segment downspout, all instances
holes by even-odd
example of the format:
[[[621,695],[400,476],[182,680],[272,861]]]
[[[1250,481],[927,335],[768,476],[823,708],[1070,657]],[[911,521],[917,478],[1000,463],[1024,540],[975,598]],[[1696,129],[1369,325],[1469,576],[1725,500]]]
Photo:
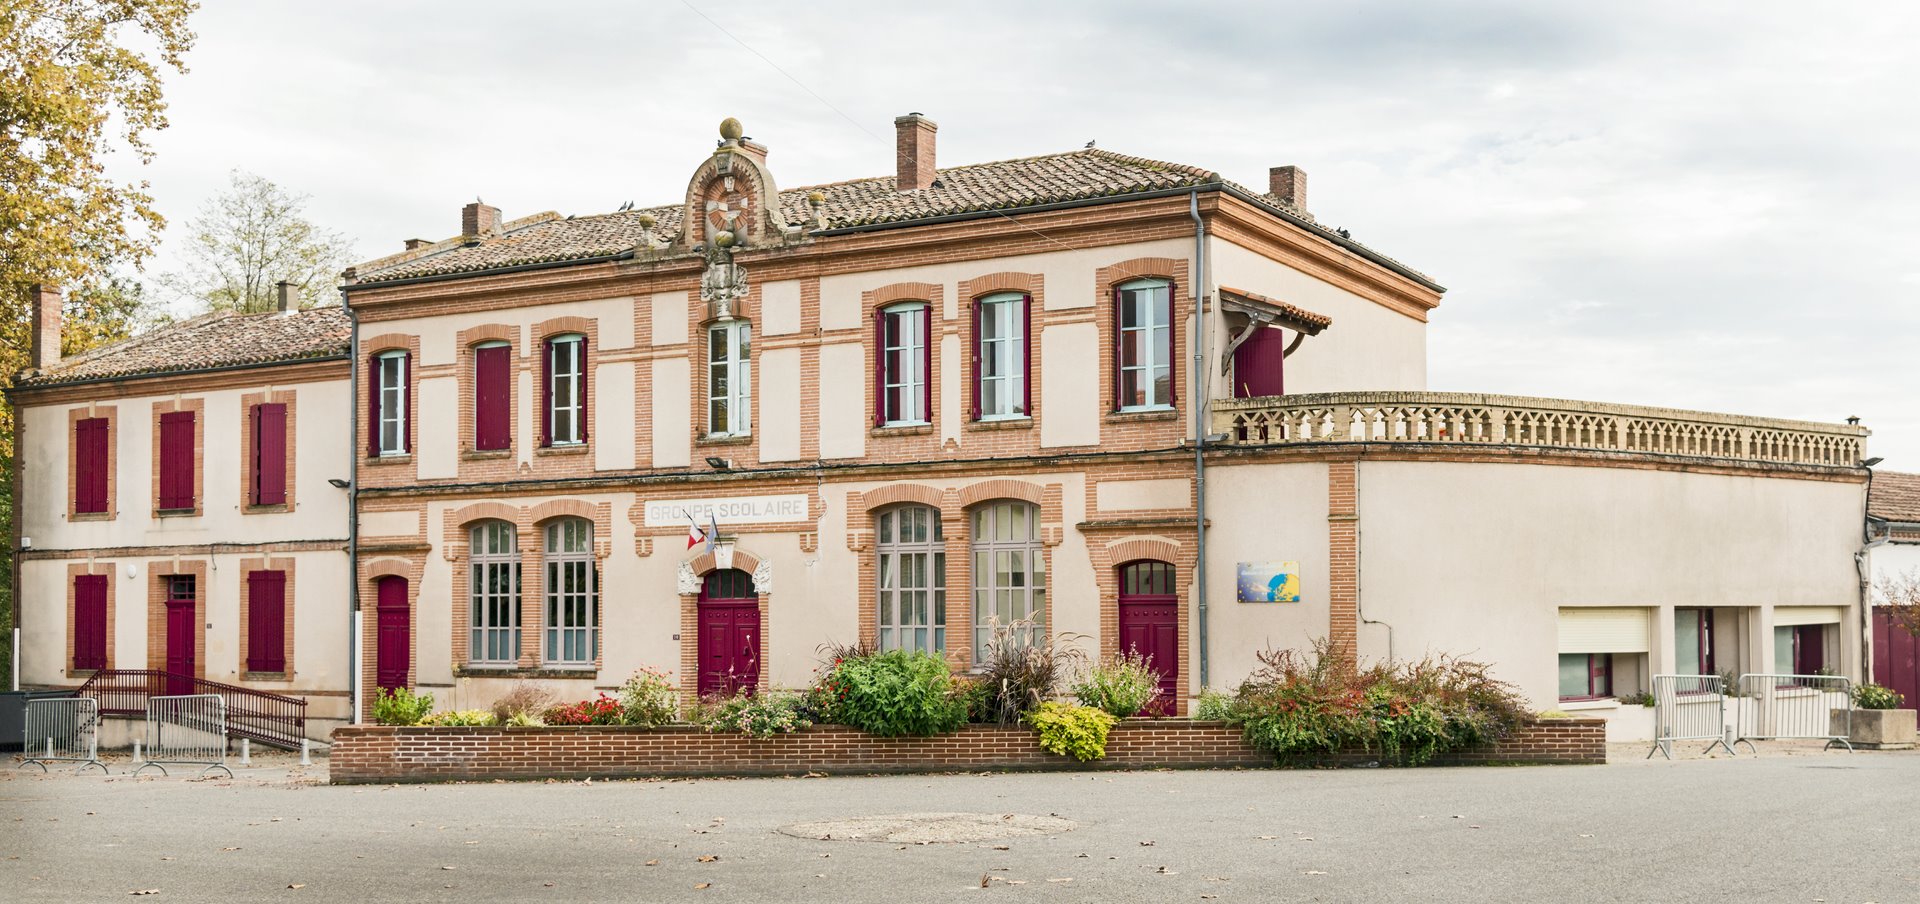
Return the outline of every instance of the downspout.
[[[1195,312],[1196,338],[1193,357],[1194,390],[1190,402],[1195,412],[1194,431],[1195,498],[1197,623],[1199,664],[1198,673],[1200,689],[1209,688],[1210,669],[1208,619],[1208,566],[1206,539],[1206,478],[1204,453],[1209,426],[1207,420],[1210,379],[1205,366],[1206,348],[1212,344],[1212,333],[1206,329],[1206,309],[1200,306]],[[1194,295],[1197,304],[1204,305],[1208,296],[1206,228],[1198,209],[1198,188],[1190,194],[1190,214],[1195,226],[1195,276]]]
[[[1863,683],[1873,681],[1872,616],[1872,572],[1870,562],[1870,550],[1891,538],[1890,525],[1881,539],[1876,540],[1873,535],[1873,524],[1877,519],[1870,512],[1871,490],[1874,474],[1872,465],[1863,463],[1867,476],[1863,497],[1863,546],[1854,556],[1859,580],[1858,592],[1860,615],[1861,661],[1859,670]]]
[[[349,724],[361,724],[363,711],[361,665],[364,657],[361,607],[359,594],[358,531],[358,475],[360,456],[359,378],[360,370],[360,343],[357,314],[350,305],[349,298],[343,288],[341,302],[350,322],[349,381],[349,458],[350,470],[347,487],[349,511],[348,540],[349,570],[349,650],[348,695],[351,708]]]

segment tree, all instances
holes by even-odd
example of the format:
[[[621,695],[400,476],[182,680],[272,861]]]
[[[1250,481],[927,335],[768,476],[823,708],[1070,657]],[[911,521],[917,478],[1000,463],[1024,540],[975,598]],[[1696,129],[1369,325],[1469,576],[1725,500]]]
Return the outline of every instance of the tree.
[[[1920,569],[1882,576],[1876,583],[1875,589],[1882,605],[1887,608],[1894,624],[1915,635],[1920,637]]]
[[[151,159],[150,133],[167,126],[161,82],[164,70],[185,73],[183,58],[196,38],[187,26],[193,0],[8,0],[0,5],[0,386],[7,386],[27,364],[31,313],[26,289],[38,282],[68,286],[64,350],[69,353],[123,337],[138,323],[139,297],[120,275],[139,267],[152,252],[152,236],[164,226],[143,181],[120,183],[105,176],[105,161],[116,151],[130,152],[143,164]],[[13,431],[11,406],[0,406],[0,466],[7,474],[0,502],[0,526],[11,536]],[[11,557],[0,558],[0,639],[11,625]],[[8,656],[0,656],[0,669],[9,668]]]
[[[352,245],[343,235],[314,225],[302,215],[308,196],[291,193],[264,178],[237,170],[230,173],[228,189],[209,200],[188,229],[182,271],[166,275],[162,283],[180,296],[191,298],[208,310],[252,313],[273,310],[277,303],[276,284],[284,280],[300,287],[306,307],[337,301],[338,274],[352,262]]]

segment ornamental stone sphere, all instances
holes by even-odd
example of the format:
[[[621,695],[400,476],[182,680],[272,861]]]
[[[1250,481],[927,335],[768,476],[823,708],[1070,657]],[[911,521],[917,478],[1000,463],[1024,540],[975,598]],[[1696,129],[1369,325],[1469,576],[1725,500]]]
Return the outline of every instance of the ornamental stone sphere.
[[[743,126],[737,118],[729,117],[722,121],[719,128],[720,133],[723,139],[731,141],[740,139],[743,134]]]
[[[736,242],[736,236],[732,231],[726,230],[721,230],[716,233],[714,237],[715,244],[723,248],[733,246]]]
[[[818,190],[814,190],[807,193],[807,199],[812,205],[817,206],[824,204],[826,197],[823,191]]]

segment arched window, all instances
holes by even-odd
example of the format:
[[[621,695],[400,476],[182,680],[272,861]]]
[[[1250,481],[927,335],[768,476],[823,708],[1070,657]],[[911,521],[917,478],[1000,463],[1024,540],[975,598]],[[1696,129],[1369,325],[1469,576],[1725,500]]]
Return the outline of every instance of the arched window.
[[[909,425],[930,423],[929,372],[931,368],[931,316],[929,303],[916,301],[898,304],[876,311],[876,425]]]
[[[597,657],[600,621],[597,574],[593,552],[593,528],[591,522],[581,518],[563,518],[548,523],[545,529],[544,562],[545,626],[545,662],[564,667],[590,667]]]
[[[757,600],[757,594],[753,586],[752,577],[748,572],[738,569],[719,569],[709,573],[704,580],[704,597],[710,600]]]
[[[1173,339],[1170,284],[1167,280],[1151,279],[1130,282],[1115,289],[1116,389],[1115,407],[1120,410],[1158,409],[1172,407],[1174,399],[1173,372]]]
[[[938,510],[922,505],[906,505],[882,511],[876,519],[878,644],[880,649],[939,652],[945,649],[945,544]]]
[[[514,525],[503,521],[484,521],[470,528],[469,560],[470,632],[469,660],[471,664],[482,666],[511,666],[518,661],[520,642],[521,573]]]
[[[975,661],[982,660],[994,627],[1021,623],[1030,641],[1041,636],[1045,604],[1045,564],[1039,538],[1038,507],[1024,501],[1002,500],[978,506],[971,512],[974,640]]]

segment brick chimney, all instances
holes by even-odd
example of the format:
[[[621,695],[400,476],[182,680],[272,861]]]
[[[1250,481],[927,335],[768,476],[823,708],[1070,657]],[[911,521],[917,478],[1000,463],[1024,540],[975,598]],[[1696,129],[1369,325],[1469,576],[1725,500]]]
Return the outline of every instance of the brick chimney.
[[[897,186],[899,191],[913,191],[931,187],[936,175],[935,136],[938,125],[918,112],[895,118],[896,135]]]
[[[500,212],[498,208],[477,201],[464,206],[462,214],[462,236],[470,240],[478,237],[492,235],[497,232],[501,221]]]
[[[33,369],[44,370],[61,361],[63,290],[57,286],[35,284],[29,290],[32,306],[31,360]]]
[[[289,281],[283,280],[278,282],[276,287],[277,293],[278,310],[282,313],[297,312],[301,306],[300,302],[301,294],[299,288]]]
[[[417,250],[434,243],[429,240],[418,238],[404,239],[404,249],[408,251]],[[463,227],[464,225],[464,214],[463,216]]]
[[[1304,211],[1307,207],[1307,174],[1302,168],[1291,165],[1270,168],[1270,193],[1283,204]]]

